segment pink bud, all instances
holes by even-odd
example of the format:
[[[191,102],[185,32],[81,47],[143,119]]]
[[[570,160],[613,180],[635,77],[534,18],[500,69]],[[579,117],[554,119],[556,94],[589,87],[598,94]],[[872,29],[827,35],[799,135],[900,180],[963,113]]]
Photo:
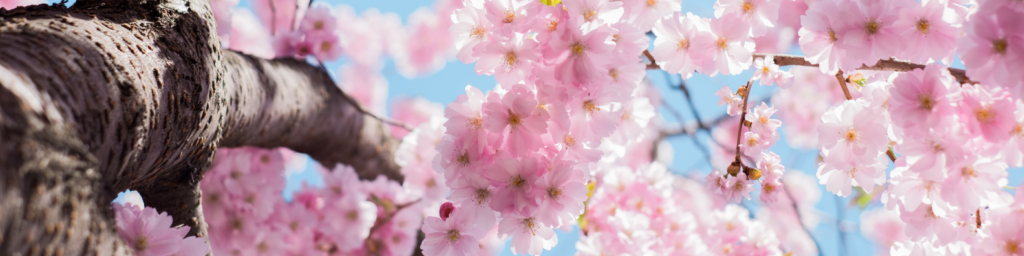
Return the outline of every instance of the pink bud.
[[[452,213],[455,209],[455,206],[450,202],[445,202],[445,203],[441,205],[439,214],[441,219],[443,220],[447,220],[447,219]]]

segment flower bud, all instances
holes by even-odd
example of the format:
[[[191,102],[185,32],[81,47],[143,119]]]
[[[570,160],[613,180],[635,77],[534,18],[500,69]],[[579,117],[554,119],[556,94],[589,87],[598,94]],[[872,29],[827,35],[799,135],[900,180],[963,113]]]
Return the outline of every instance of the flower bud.
[[[734,176],[735,176],[741,171],[741,167],[736,163],[735,162],[729,166],[727,170],[728,174]]]
[[[441,205],[439,212],[440,217],[442,220],[446,220],[453,212],[455,209],[454,205],[450,202],[445,202],[445,203]]]
[[[747,171],[746,172],[748,180],[758,180],[761,176],[761,172],[759,169],[753,168],[749,168],[745,170]]]

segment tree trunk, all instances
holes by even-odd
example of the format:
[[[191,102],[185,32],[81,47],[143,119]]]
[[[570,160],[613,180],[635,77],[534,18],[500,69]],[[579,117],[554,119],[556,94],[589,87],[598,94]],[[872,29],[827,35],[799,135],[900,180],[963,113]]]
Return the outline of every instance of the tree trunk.
[[[177,224],[192,226],[191,235],[206,237],[198,185],[217,147],[255,146],[268,148],[285,147],[308,154],[326,166],[342,163],[354,166],[362,178],[372,178],[380,174],[401,180],[392,155],[397,142],[386,134],[382,123],[361,113],[356,103],[342,93],[323,70],[296,59],[267,60],[221,49],[209,3],[201,0],[80,0],[73,7],[39,5],[0,11],[0,255],[122,255],[131,253],[116,233],[110,202],[120,190],[139,190],[148,205],[169,213]]]

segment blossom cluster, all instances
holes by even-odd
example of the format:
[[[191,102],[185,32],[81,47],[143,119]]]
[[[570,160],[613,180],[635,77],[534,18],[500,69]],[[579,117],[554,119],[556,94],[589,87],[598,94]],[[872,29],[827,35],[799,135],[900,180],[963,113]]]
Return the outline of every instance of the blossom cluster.
[[[593,193],[587,205],[587,210],[580,223],[585,235],[577,244],[578,255],[781,255],[783,251],[798,252],[802,255],[813,254],[816,250],[810,237],[805,236],[800,221],[791,205],[792,201],[785,199],[785,204],[769,203],[772,207],[759,213],[759,218],[766,217],[765,221],[750,219],[748,210],[734,204],[727,204],[727,200],[713,193],[694,180],[673,176],[658,162],[635,169],[623,166],[607,169],[596,177]],[[811,191],[815,191],[813,180],[809,178],[799,181],[810,185]],[[811,209],[817,199],[807,200]],[[800,202],[805,208],[808,204]]]
[[[897,244],[893,251],[920,250],[937,253],[954,248],[982,253],[989,249],[983,245],[1001,237],[985,225],[1000,226],[1007,217],[999,217],[1013,211],[1006,207],[1015,203],[1013,197],[1001,188],[1007,184],[1008,166],[1020,167],[1020,126],[1020,101],[1001,87],[988,87],[981,85],[959,84],[944,65],[930,64],[923,69],[895,74],[883,74],[868,78],[861,91],[864,95],[827,110],[818,129],[822,160],[817,174],[828,190],[841,196],[850,195],[850,186],[858,186],[869,192],[876,185],[887,185],[881,198],[887,209],[896,213],[905,227],[903,241],[890,241]],[[887,180],[885,172],[890,162],[887,151],[900,154]]]
[[[323,187],[304,185],[288,202],[283,198],[285,167],[295,155],[283,149],[270,150],[247,148],[219,149],[213,165],[207,172],[202,182],[204,215],[209,225],[209,237],[214,253],[229,255],[303,255],[342,252],[347,254],[410,255],[415,248],[417,232],[422,222],[425,207],[438,201],[430,199],[428,182],[410,182],[414,176],[405,171],[408,181],[401,185],[381,175],[372,180],[361,180],[354,169],[340,164],[331,170],[319,166],[315,167],[323,178]]]
[[[679,3],[670,1],[652,5],[602,1],[565,1],[553,6],[534,1],[464,1],[464,8],[454,11],[451,31],[456,37],[457,57],[464,62],[476,62],[475,69],[478,74],[494,75],[500,85],[487,93],[471,86],[445,109],[445,134],[437,145],[434,170],[439,171],[452,191],[447,199],[454,204],[454,217],[442,221],[430,216],[424,230],[430,243],[423,243],[425,254],[447,252],[451,255],[462,255],[469,249],[459,246],[461,240],[497,224],[499,234],[511,236],[513,253],[538,254],[558,243],[552,229],[572,225],[583,211],[588,192],[586,185],[593,175],[591,168],[607,157],[636,154],[625,149],[642,143],[648,147],[655,136],[637,136],[636,132],[649,133],[648,124],[654,114],[650,99],[643,94],[650,91],[639,87],[646,66],[639,59],[649,39],[640,31],[650,29],[658,19],[679,9]],[[636,161],[651,162],[649,155]]]
[[[137,199],[121,203],[112,203],[118,233],[135,255],[148,256],[200,256],[208,254],[209,248],[204,238],[192,236],[186,237],[191,229],[187,226],[179,227],[172,227],[173,218],[165,213],[158,213],[156,209],[145,206],[139,196]]]

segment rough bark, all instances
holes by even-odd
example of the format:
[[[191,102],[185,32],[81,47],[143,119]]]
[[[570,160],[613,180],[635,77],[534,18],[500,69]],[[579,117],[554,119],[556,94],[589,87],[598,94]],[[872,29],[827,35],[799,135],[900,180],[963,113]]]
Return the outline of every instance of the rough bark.
[[[0,11],[0,255],[118,255],[128,253],[117,234],[109,204],[119,190],[131,189],[140,191],[148,205],[169,213],[177,224],[192,226],[191,234],[206,237],[198,185],[218,146],[288,147],[306,153],[327,166],[343,163],[355,166],[361,177],[371,178],[381,174],[401,180],[391,154],[396,143],[383,132],[383,124],[361,113],[322,70],[295,59],[266,60],[221,49],[208,1],[191,0],[81,0],[71,7],[40,5]]]

